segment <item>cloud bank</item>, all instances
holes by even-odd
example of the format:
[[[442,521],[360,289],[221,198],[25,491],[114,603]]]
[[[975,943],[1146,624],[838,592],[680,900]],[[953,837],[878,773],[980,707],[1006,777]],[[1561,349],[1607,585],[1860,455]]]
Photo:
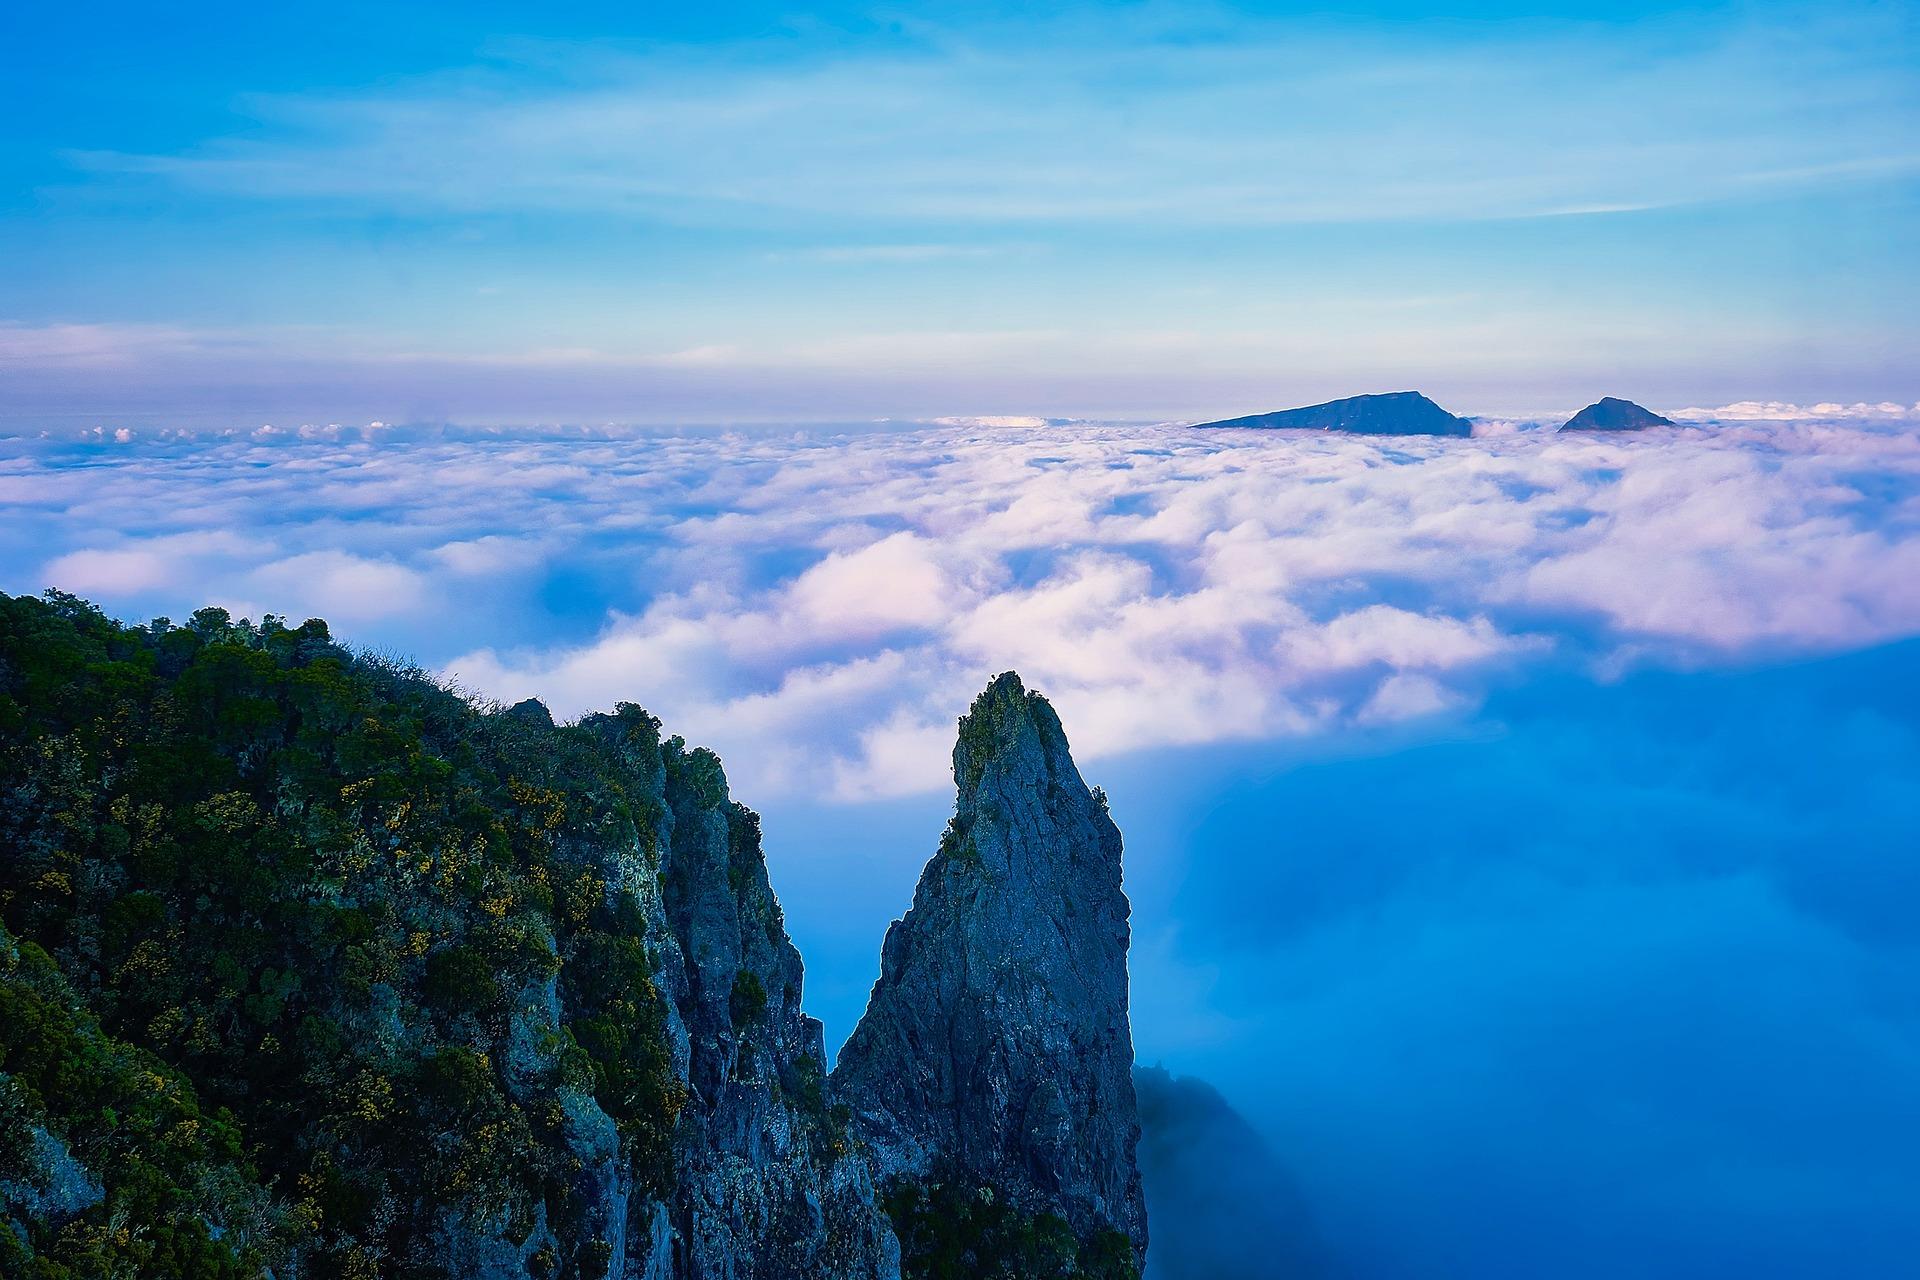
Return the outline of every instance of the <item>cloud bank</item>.
[[[1920,632],[1920,437],[1849,415],[1595,440],[1531,432],[1445,443],[1069,425],[555,438],[389,439],[374,431],[96,447],[20,443],[2,471],[6,576],[16,590],[58,585],[125,611],[182,611],[210,598],[242,613],[326,614],[372,642],[410,652],[477,692],[507,700],[540,695],[564,716],[634,698],[741,762],[743,791],[797,790],[851,800],[940,789],[954,712],[990,674],[1012,666],[1055,698],[1089,760],[1154,745],[1299,737],[1460,717],[1516,669],[1565,662],[1611,677],[1650,663],[1701,666],[1865,646]]]
[[[1477,735],[1341,760],[1258,750],[1118,762],[1099,771],[1129,837],[1136,929],[1155,941],[1133,960],[1138,1046],[1220,1086],[1265,1134],[1301,1186],[1343,1275],[1361,1280],[1453,1275],[1493,1278],[1901,1276],[1920,1241],[1908,1204],[1920,1190],[1920,1113],[1909,1084],[1920,1065],[1920,938],[1913,833],[1920,828],[1920,700],[1909,677],[1920,643],[1747,671],[1643,672],[1611,686],[1551,675],[1491,695]],[[1256,1218],[1244,1232],[1222,1228],[1220,1245],[1252,1253],[1267,1236]]]

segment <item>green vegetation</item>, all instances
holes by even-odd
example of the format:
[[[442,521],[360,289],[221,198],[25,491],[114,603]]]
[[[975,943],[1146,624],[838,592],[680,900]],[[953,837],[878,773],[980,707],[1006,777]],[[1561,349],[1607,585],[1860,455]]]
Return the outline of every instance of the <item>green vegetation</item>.
[[[757,975],[748,969],[741,969],[737,973],[729,998],[729,1009],[731,1020],[736,1028],[744,1028],[753,1025],[763,1018],[767,1008],[768,998],[765,986]]]
[[[1129,1240],[1122,1232],[1102,1232],[1089,1241],[1077,1241],[1065,1220],[1051,1213],[1029,1215],[1006,1203],[991,1190],[952,1176],[942,1176],[925,1186],[901,1181],[889,1190],[883,1201],[901,1243],[904,1280],[1139,1280]]]
[[[177,1276],[221,1280],[256,1274],[265,1258],[246,1240],[271,1234],[276,1224],[264,1205],[230,1113],[205,1114],[186,1078],[152,1055],[103,1034],[43,951],[0,932],[0,1169],[0,1182],[51,1190],[32,1135],[50,1131],[55,1111],[72,1142],[71,1158],[106,1173],[104,1186],[75,1185],[73,1203],[96,1201],[92,1210],[23,1239],[15,1227],[0,1220],[0,1273],[47,1280],[96,1275]],[[225,1241],[213,1240],[206,1224],[216,1217],[243,1229]],[[109,1231],[112,1222],[132,1224]]]
[[[759,817],[730,799],[718,757],[670,738],[637,706],[557,727],[540,707],[482,707],[410,669],[336,645],[324,623],[238,622],[212,608],[186,622],[127,626],[64,594],[41,599],[0,597],[0,1280],[254,1280],[269,1273],[309,1280],[442,1280],[501,1265],[539,1280],[599,1280],[613,1260],[608,1205],[629,1203],[631,1240],[681,1174],[698,1186],[702,1123],[681,1124],[693,1080],[723,1091],[750,1077],[718,1075],[748,1062],[798,1123],[805,1157],[824,1167],[854,1151],[851,1111],[833,1100],[818,1055],[767,1050],[799,1031],[800,979],[760,855]],[[1125,1237],[1076,1240],[1058,1217],[1027,1215],[951,1179],[889,1196],[911,1277],[1136,1280]],[[713,891],[720,830],[738,945],[711,973],[683,962],[701,894]],[[700,856],[662,857],[670,830],[692,831]],[[942,848],[963,864],[980,856],[957,825]]]
[[[429,1242],[450,1222],[474,1223],[525,1240],[543,1218],[558,1238],[532,1260],[554,1277],[604,1271],[607,1247],[581,1224],[565,1101],[588,1091],[613,1118],[639,1191],[661,1193],[672,1180],[672,1134],[685,1098],[665,1044],[666,1007],[649,962],[638,891],[652,892],[662,814],[659,724],[636,707],[559,729],[477,707],[417,672],[338,647],[323,623],[237,622],[210,608],[183,625],[122,626],[72,597],[0,598],[0,1122],[0,1276],[240,1278],[297,1257],[302,1277],[436,1276]],[[23,1191],[48,1180],[46,1150],[70,1151],[74,1169],[100,1180],[91,1204],[31,1209]],[[696,751],[685,756],[701,787],[725,794],[716,760]]]
[[[665,1006],[650,976],[651,967],[637,936],[589,930],[581,935],[574,964],[563,975],[569,1006],[580,1014],[567,1028],[578,1051],[583,1054],[593,1096],[619,1127],[641,1187],[664,1191],[672,1179],[672,1120],[685,1104],[685,1088],[674,1073],[665,1038]]]
[[[961,818],[957,815],[950,818],[943,830],[938,848],[939,856],[953,865],[970,869],[978,868],[983,863],[979,850],[969,833],[969,825],[963,825]]]

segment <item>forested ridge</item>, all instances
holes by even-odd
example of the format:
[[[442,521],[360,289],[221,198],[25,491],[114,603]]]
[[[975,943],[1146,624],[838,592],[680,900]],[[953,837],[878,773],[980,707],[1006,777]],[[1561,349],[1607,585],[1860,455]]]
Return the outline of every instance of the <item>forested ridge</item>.
[[[0,1267],[35,1275],[222,1276],[252,1274],[300,1249],[316,1276],[404,1273],[403,1237],[424,1233],[446,1205],[497,1216],[524,1230],[538,1206],[562,1222],[570,1205],[563,1112],[574,1089],[589,1092],[615,1121],[640,1186],[661,1191],[672,1175],[669,1143],[681,1096],[662,1033],[663,1013],[632,894],[613,898],[582,844],[646,845],[659,816],[607,750],[657,750],[697,787],[718,761],[657,740],[658,723],[632,705],[578,727],[555,727],[533,714],[491,714],[411,670],[336,645],[323,622],[241,624],[210,608],[181,625],[122,626],[72,597],[0,599],[0,924],[0,1104],[7,1114],[0,1178],[27,1185],[68,1177],[66,1212],[0,1224]],[[538,1046],[548,1089],[509,1089],[510,994],[552,976],[564,1009],[556,1043]],[[550,1258],[550,1272],[593,1273],[590,1241],[575,1258]]]
[[[0,1276],[55,1280],[602,1280],[606,1277],[1132,1280],[1142,1239],[1129,1086],[1077,1121],[1056,1100],[1092,1086],[1081,1023],[1102,1028],[1125,1080],[1124,899],[1118,897],[1118,833],[1092,861],[1052,836],[1018,855],[1022,867],[1098,866],[1120,915],[1094,930],[1107,1003],[1059,1004],[1040,971],[1019,980],[1038,1002],[1022,1016],[1056,1026],[1058,1054],[1012,1053],[1022,1072],[995,1133],[934,1143],[906,1161],[879,1149],[882,1129],[952,1127],[965,1100],[856,1114],[834,1095],[818,1022],[801,1012],[802,967],[767,879],[758,815],[731,799],[718,757],[672,736],[636,705],[559,726],[537,701],[507,708],[468,697],[409,666],[342,646],[322,622],[236,621],[219,609],[129,626],[66,594],[0,598]],[[1106,811],[1077,779],[1050,709],[1002,676],[961,723],[964,787],[1033,763],[1032,723],[1050,723],[1049,758],[1072,782],[1033,790],[1034,818]],[[1073,904],[1029,891],[1002,923],[1017,934],[1065,939]],[[1126,1202],[1091,1200],[1059,1180],[1082,1159],[1101,1160]],[[899,1064],[930,1079],[967,1069],[958,1059]],[[1004,874],[935,857],[929,876]],[[986,1003],[982,1035],[1023,1035]],[[1025,963],[1011,941],[1002,954],[951,965]]]

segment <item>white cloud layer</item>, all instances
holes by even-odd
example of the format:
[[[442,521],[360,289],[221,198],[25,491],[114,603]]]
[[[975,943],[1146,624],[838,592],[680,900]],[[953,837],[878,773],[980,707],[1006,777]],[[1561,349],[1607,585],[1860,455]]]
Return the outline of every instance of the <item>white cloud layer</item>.
[[[11,590],[60,586],[127,614],[186,611],[210,600],[240,611],[329,616],[354,640],[413,653],[475,691],[506,699],[538,694],[565,716],[634,699],[730,757],[743,794],[786,788],[855,799],[942,786],[953,718],[991,673],[1013,667],[1056,700],[1087,760],[1149,744],[1344,732],[1460,715],[1515,663],[1574,662],[1605,672],[1644,662],[1712,664],[1869,645],[1920,631],[1920,435],[1877,416],[1846,412],[1615,439],[1526,432],[1461,442],[1077,426],[569,439],[303,439],[10,445],[0,460],[0,567]]]
[[[1713,408],[1691,407],[1672,411],[1671,417],[1686,421],[1815,421],[1852,420],[1893,422],[1920,418],[1920,403],[1909,405],[1891,401],[1845,404],[1828,402],[1806,405],[1777,401],[1741,401]]]

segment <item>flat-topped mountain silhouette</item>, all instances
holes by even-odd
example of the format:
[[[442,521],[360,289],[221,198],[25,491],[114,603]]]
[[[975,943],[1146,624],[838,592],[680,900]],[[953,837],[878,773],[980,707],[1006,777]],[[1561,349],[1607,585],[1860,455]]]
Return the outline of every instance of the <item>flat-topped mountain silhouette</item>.
[[[1470,436],[1472,426],[1466,419],[1454,416],[1415,390],[1390,393],[1361,395],[1308,406],[1236,418],[1192,424],[1198,428],[1241,428],[1319,430],[1378,435]]]
[[[1559,431],[1633,431],[1659,426],[1673,426],[1673,422],[1635,403],[1614,397],[1605,397],[1582,410],[1560,427]]]

